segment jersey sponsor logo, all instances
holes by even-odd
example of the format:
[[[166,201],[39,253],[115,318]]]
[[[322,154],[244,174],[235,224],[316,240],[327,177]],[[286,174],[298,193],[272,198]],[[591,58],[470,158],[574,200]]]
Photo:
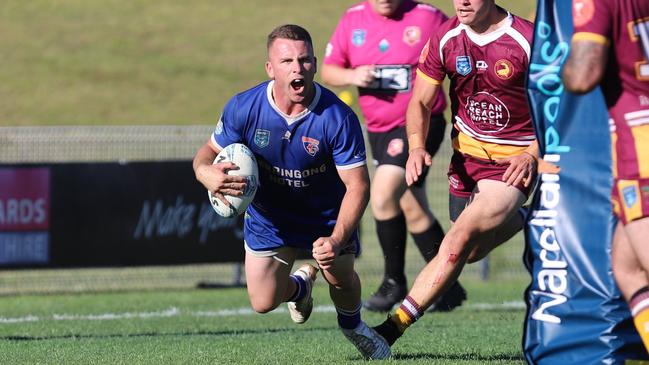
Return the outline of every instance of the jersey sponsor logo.
[[[390,45],[387,39],[383,38],[379,43],[379,48],[380,52],[384,53],[385,52],[389,49]]]
[[[268,130],[260,129],[256,129],[254,139],[255,146],[256,145],[261,148],[267,147],[269,145],[270,135],[270,131]]]
[[[573,0],[573,18],[574,26],[577,27],[583,26],[592,20],[595,12],[595,5],[593,0]]]
[[[404,143],[403,139],[399,138],[395,138],[390,141],[387,148],[387,154],[392,157],[395,157],[403,153],[404,147]]]
[[[629,208],[633,207],[638,201],[638,194],[637,190],[635,186],[627,186],[622,189],[622,193],[626,207]]]
[[[222,134],[223,130],[223,123],[221,118],[220,118],[216,125],[214,133],[218,135]]]
[[[485,60],[480,60],[476,62],[476,68],[478,72],[481,72],[486,70],[487,68],[488,70],[488,65]]]
[[[479,132],[488,133],[493,133],[498,132],[507,127],[510,119],[510,113],[505,104],[499,99],[493,95],[487,92],[479,92],[467,98],[466,108],[467,112],[473,123]]]
[[[308,137],[304,136],[302,137],[302,141],[305,151],[311,156],[315,156],[319,149],[318,144],[319,146],[319,141],[315,139]]]
[[[353,44],[358,47],[362,46],[365,43],[366,39],[366,35],[367,31],[364,29],[354,29],[352,32],[352,44]]]
[[[420,54],[419,61],[420,64],[425,62],[426,59],[429,52],[429,48],[430,40],[428,40],[424,46]]]
[[[469,56],[457,56],[456,59],[456,70],[460,75],[465,76],[469,74],[472,70],[471,61]]]
[[[416,26],[409,26],[404,29],[403,38],[403,42],[409,45],[410,46],[412,46],[420,42],[421,38],[421,31],[420,27]]]
[[[514,72],[514,68],[512,63],[509,61],[504,59],[500,59],[495,63],[494,67],[494,71],[497,77],[504,80],[510,79]]]

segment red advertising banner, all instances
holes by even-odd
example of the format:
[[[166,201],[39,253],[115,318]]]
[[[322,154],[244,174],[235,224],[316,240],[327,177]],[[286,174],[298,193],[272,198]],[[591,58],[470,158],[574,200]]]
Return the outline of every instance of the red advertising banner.
[[[47,230],[49,226],[49,210],[50,200],[49,193],[50,173],[49,168],[41,168],[17,167],[13,168],[0,168],[0,231],[24,231]]]

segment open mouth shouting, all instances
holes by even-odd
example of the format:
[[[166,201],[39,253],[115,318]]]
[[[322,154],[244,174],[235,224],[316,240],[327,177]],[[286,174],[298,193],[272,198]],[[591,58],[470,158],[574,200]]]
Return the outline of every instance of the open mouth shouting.
[[[299,78],[301,79],[296,79],[292,80],[290,84],[292,89],[297,93],[302,93],[302,92],[304,89],[305,84],[304,79],[303,79]]]

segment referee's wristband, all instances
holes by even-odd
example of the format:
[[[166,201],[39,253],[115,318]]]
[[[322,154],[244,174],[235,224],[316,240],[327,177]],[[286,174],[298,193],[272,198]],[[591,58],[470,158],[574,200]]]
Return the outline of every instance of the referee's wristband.
[[[412,135],[408,137],[408,144],[409,152],[415,149],[420,148],[424,148],[425,150],[425,142],[421,140],[418,136],[419,135]]]

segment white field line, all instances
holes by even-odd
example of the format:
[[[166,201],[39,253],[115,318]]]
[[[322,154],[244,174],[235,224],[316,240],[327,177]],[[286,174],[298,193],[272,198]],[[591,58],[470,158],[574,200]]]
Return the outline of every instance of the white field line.
[[[174,306],[161,311],[143,312],[106,313],[92,314],[55,314],[46,316],[28,315],[21,317],[0,317],[0,324],[9,324],[29,322],[50,321],[99,321],[129,319],[143,319],[169,317],[174,317],[183,315],[187,316],[204,317],[227,317],[247,315],[252,315],[257,314],[249,307],[227,309],[212,311],[182,311]],[[482,310],[525,309],[525,304],[521,301],[512,301],[500,303],[475,303],[462,306],[469,309]],[[314,307],[313,312],[320,313],[332,313],[336,311],[333,305],[323,305]],[[283,314],[287,313],[286,306],[281,306],[271,312]]]

